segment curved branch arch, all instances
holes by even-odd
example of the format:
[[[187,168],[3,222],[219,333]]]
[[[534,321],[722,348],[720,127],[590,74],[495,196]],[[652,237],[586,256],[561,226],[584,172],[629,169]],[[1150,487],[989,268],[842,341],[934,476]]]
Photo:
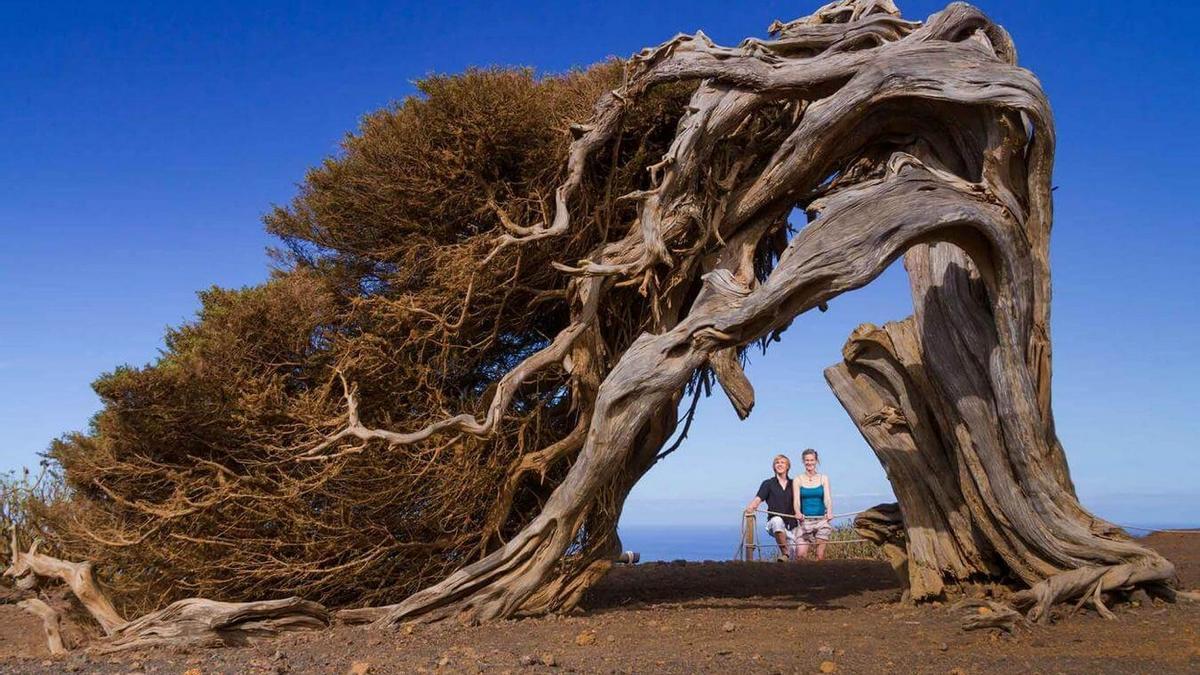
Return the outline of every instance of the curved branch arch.
[[[1172,565],[1082,509],[1075,495],[1050,408],[1049,276],[1050,182],[1055,140],[1051,108],[1034,74],[1017,66],[1013,40],[979,10],[957,2],[922,23],[903,20],[889,0],[839,0],[802,19],[772,26],[777,38],[722,48],[700,33],[676,37],[629,60],[624,85],[598,99],[590,123],[572,126],[573,140],[550,224],[519,225],[507,217],[488,262],[508,246],[546,246],[580,226],[573,202],[586,190],[585,178],[619,136],[623,117],[648,91],[668,83],[697,83],[666,155],[651,168],[650,186],[613,201],[633,200],[637,208],[623,235],[599,243],[586,259],[555,265],[570,275],[571,325],[501,378],[482,420],[460,414],[406,434],[364,427],[348,385],[349,424],[302,455],[315,460],[347,436],[407,445],[443,432],[494,435],[523,383],[550,368],[567,372],[580,416],[568,434],[513,465],[499,501],[498,520],[524,475],[569,457],[574,461],[537,515],[503,546],[396,605],[346,615],[385,623],[456,615],[473,621],[569,607],[608,568],[621,503],[675,429],[677,407],[685,389],[714,373],[741,414],[747,414],[754,396],[736,357],[749,343],[778,335],[800,314],[867,283],[904,255],[914,298],[914,316],[881,329],[867,324],[852,335],[843,361],[825,372],[829,383],[889,472],[904,521],[909,591],[917,599],[939,596],[947,581],[999,577],[1029,588],[1013,597],[1039,618],[1053,602],[1088,597],[1103,614],[1102,592],[1139,584],[1168,594]],[[639,336],[623,344],[598,317],[619,289],[635,285],[650,307]],[[788,215],[798,205],[811,220],[788,242]]]

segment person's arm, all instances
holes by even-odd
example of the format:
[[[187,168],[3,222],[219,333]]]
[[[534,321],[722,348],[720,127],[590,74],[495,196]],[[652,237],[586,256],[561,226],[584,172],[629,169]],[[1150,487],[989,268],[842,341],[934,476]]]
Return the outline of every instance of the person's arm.
[[[800,482],[798,478],[793,480],[793,507],[798,522],[803,521],[804,517],[801,506],[800,489]]]
[[[832,498],[828,477],[824,475],[822,475],[824,501],[825,509],[825,516],[826,520],[831,520],[833,515]]]
[[[767,484],[765,481],[761,485],[755,497],[748,505],[745,510],[745,514],[750,514],[757,510],[758,506],[765,500],[768,495],[767,488]]]

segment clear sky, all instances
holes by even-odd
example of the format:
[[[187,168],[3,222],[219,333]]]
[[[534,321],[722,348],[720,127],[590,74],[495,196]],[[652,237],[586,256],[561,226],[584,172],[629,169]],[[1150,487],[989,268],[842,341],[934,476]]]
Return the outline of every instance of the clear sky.
[[[362,115],[413,92],[412,80],[432,72],[454,73],[472,65],[529,65],[548,73],[624,55],[698,28],[725,45],[764,32],[770,21],[806,15],[818,2],[639,1],[447,3],[407,2],[108,2],[0,3],[0,233],[0,469],[32,464],[52,437],[84,426],[100,404],[88,385],[102,370],[154,360],[165,328],[192,317],[199,288],[260,283],[269,270],[260,215],[292,196],[306,169],[333,152]],[[1117,521],[1138,524],[1200,524],[1197,336],[1200,332],[1200,197],[1193,164],[1200,151],[1195,120],[1200,52],[1178,2],[1065,2],[981,0],[979,4],[1015,36],[1022,64],[1038,74],[1051,98],[1058,127],[1056,219],[1052,243],[1055,410],[1059,429],[1084,504]],[[750,420],[739,423],[720,394],[704,403],[688,443],[649,474],[630,496],[624,523],[728,523],[766,475],[772,454],[818,447],[840,511],[885,500],[889,491],[880,466],[821,379],[852,327],[865,320],[879,323],[911,313],[902,271],[894,267],[872,286],[834,301],[828,313],[801,317],[768,356],[756,356],[749,371],[759,400]],[[900,0],[906,16],[923,19],[942,3]]]

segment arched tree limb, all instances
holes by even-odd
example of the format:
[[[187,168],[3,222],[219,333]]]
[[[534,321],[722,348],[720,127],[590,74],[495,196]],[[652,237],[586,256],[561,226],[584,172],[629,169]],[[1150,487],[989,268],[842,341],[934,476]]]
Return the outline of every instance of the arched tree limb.
[[[1075,495],[1050,408],[1049,275],[1050,180],[1055,140],[1050,106],[1034,74],[1018,67],[1011,37],[975,8],[957,2],[920,24],[903,20],[888,0],[841,0],[801,20],[775,25],[778,38],[722,47],[702,34],[680,35],[631,59],[623,86],[598,100],[591,123],[576,127],[551,225],[521,226],[506,216],[496,249],[567,235],[588,167],[616,142],[623,114],[655,87],[671,82],[697,83],[668,152],[650,169],[649,186],[625,197],[637,207],[620,238],[600,243],[584,260],[554,265],[572,276],[572,323],[502,378],[482,420],[460,414],[406,434],[362,426],[347,385],[348,425],[304,454],[312,459],[348,437],[403,445],[449,430],[483,437],[495,433],[519,386],[545,368],[562,363],[585,398],[572,432],[514,463],[500,503],[511,503],[512,484],[564,455],[576,459],[537,515],[505,545],[394,606],[345,615],[382,624],[456,616],[472,621],[565,607],[604,569],[603,553],[615,540],[611,515],[672,432],[682,390],[703,369],[712,368],[740,416],[749,413],[754,394],[737,358],[748,343],[778,334],[798,315],[869,282],[903,254],[910,279],[915,314],[902,322],[856,330],[840,364],[826,372],[835,392],[885,465],[897,493],[905,537],[889,537],[913,599],[938,597],[950,581],[989,577],[1015,580],[1029,589],[1013,597],[1036,620],[1055,602],[1083,601],[1105,614],[1102,595],[1111,589],[1169,583],[1171,564],[1083,509]],[[619,353],[600,355],[606,337],[598,309],[628,286],[636,286],[650,308],[639,335]],[[789,212],[799,205],[812,220],[785,247],[779,239]],[[583,530],[597,540],[583,552],[568,554]]]

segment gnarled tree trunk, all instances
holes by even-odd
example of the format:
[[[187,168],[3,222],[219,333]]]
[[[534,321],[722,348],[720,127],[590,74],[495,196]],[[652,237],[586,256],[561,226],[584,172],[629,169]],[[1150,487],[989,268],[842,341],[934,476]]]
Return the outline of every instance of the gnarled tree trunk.
[[[803,19],[773,26],[776,40],[747,40],[735,48],[717,46],[702,34],[679,36],[631,59],[626,85],[598,101],[591,124],[576,126],[567,180],[559,189],[552,224],[510,227],[498,246],[517,246],[562,235],[571,229],[571,206],[586,166],[615,137],[623,111],[645,91],[664,82],[693,81],[700,83],[648,190],[625,196],[640,205],[627,237],[601,246],[590,259],[558,268],[576,276],[574,324],[501,381],[484,421],[462,415],[409,434],[364,428],[352,414],[350,427],[306,454],[312,460],[345,435],[403,443],[446,431],[487,434],[499,423],[516,387],[540,368],[559,362],[598,383],[571,471],[532,522],[505,546],[397,605],[353,614],[383,623],[456,615],[472,621],[568,607],[604,569],[615,534],[604,532],[606,545],[563,558],[598,510],[615,511],[669,437],[683,388],[714,373],[740,415],[748,414],[754,395],[735,355],[750,342],[777,337],[797,315],[872,280],[902,254],[911,280],[915,316],[883,327],[863,326],[849,339],[844,362],[826,371],[833,389],[884,464],[899,500],[904,533],[893,553],[915,599],[940,596],[949,580],[1002,579],[1028,588],[1013,598],[1038,617],[1054,602],[1087,596],[1102,614],[1101,592],[1136,585],[1161,588],[1174,576],[1170,563],[1082,509],[1075,495],[1050,411],[1049,277],[1050,181],[1055,136],[1049,105],[1035,77],[1015,64],[1015,50],[1006,32],[969,5],[955,3],[922,24],[903,20],[890,0],[841,0]],[[620,355],[605,355],[595,309],[613,287],[637,284],[655,308],[653,323]],[[811,220],[788,242],[786,216],[799,205]]]
[[[300,454],[298,461],[322,462],[366,449],[341,447],[345,440],[380,440],[398,447],[449,434],[494,435],[521,390],[547,371],[568,373],[571,404],[580,421],[566,436],[519,459],[498,496],[499,523],[519,482],[557,462],[573,462],[536,517],[507,542],[441,581],[392,606],[347,612],[343,618],[384,623],[452,616],[474,621],[567,608],[604,572],[618,546],[614,527],[627,491],[655,461],[675,428],[684,389],[719,382],[740,416],[748,415],[755,397],[737,357],[750,342],[777,338],[797,316],[869,281],[904,255],[914,296],[914,316],[899,323],[856,330],[840,364],[827,372],[832,387],[887,468],[899,499],[904,536],[893,552],[915,598],[937,597],[948,581],[981,578],[1008,580],[1028,589],[1014,597],[1040,617],[1052,602],[1086,596],[1103,612],[1102,592],[1137,584],[1160,589],[1172,576],[1171,564],[1081,509],[1073,490],[1050,410],[1049,276],[1050,180],[1055,140],[1051,110],[1035,76],[1018,66],[1009,35],[970,5],[955,3],[921,23],[902,19],[892,0],[838,0],[804,18],[772,26],[774,38],[721,47],[701,33],[676,37],[629,60],[624,85],[600,98],[589,123],[570,125],[574,138],[549,222],[524,226],[507,217],[495,248],[550,245],[579,226],[580,211],[601,204],[609,214],[631,213],[616,203],[635,205],[630,221],[604,224],[602,243],[584,260],[554,266],[569,276],[570,324],[493,385],[483,419],[462,413],[409,432],[370,428],[359,419],[354,387],[345,383],[346,425]],[[677,82],[696,83],[667,155],[651,169],[648,187],[626,195],[590,194],[589,171],[613,170],[623,118],[654,87]],[[607,311],[632,286],[646,299],[647,315]],[[787,217],[799,206],[811,221],[792,237]],[[880,527],[897,525],[881,515]]]
[[[832,388],[886,468],[904,518],[907,589],[915,600],[941,596],[946,581],[1013,578],[1031,588],[1014,599],[1032,607],[1032,617],[1041,617],[1052,602],[1086,593],[1099,612],[1106,613],[1099,593],[1140,583],[1157,584],[1172,577],[1171,564],[1081,508],[1069,479],[1047,407],[1039,411],[1034,362],[1046,353],[1033,338],[1022,343],[1035,348],[1006,352],[998,336],[1003,335],[980,275],[963,250],[944,244],[912,248],[906,258],[917,309],[916,316],[878,328],[869,324],[858,327],[845,346],[843,362],[825,371]],[[863,518],[859,530],[871,537],[872,524]]]

